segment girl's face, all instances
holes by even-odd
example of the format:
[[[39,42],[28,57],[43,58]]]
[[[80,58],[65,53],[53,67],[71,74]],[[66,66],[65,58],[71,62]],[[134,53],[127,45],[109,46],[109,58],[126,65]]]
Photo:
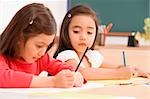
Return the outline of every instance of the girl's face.
[[[77,53],[83,53],[88,46],[90,48],[93,44],[95,38],[96,32],[96,26],[94,21],[90,16],[84,15],[77,15],[79,16],[74,16],[71,21],[69,25],[69,29],[68,27],[70,41],[73,47]]]
[[[52,43],[55,35],[50,35],[40,34],[34,37],[29,38],[25,44],[24,46],[24,43],[21,43],[20,48],[20,57],[22,57],[26,62],[31,63],[35,62],[36,61],[44,55],[48,47],[48,45]]]

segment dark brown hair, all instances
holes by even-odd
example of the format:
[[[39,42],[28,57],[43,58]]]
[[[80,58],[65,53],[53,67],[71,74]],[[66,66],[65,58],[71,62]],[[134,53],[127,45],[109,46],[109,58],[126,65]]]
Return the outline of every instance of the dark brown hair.
[[[25,45],[27,40],[31,37],[37,36],[38,35],[42,33],[48,35],[52,35],[56,34],[56,23],[54,18],[50,10],[42,4],[38,3],[33,3],[25,6],[18,11],[12,19],[6,28],[3,32],[0,37],[0,54],[7,55],[5,56],[12,57],[16,57],[18,53],[19,49],[18,42],[21,40],[23,40]]]
[[[96,39],[98,32],[98,20],[96,14],[89,6],[85,5],[78,5],[74,7],[67,12],[63,20],[61,27],[60,34],[59,45],[57,50],[54,56],[54,58],[56,58],[59,52],[66,50],[74,50],[74,49],[71,44],[69,37],[68,30],[69,25],[73,17],[79,15],[86,15],[92,17],[95,22],[96,30],[96,34],[94,42],[91,48],[89,49],[93,49],[95,44]]]

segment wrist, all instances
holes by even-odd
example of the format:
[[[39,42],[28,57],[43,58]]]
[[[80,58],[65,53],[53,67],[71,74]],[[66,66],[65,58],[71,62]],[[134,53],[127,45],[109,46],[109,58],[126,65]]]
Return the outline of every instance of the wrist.
[[[56,80],[55,76],[50,76],[49,79],[50,84],[49,82],[50,86],[51,87],[56,87],[55,84],[55,78]]]
[[[138,69],[134,68],[132,73],[132,77],[137,77],[138,75],[137,70]]]
[[[118,68],[124,68],[124,66],[123,65],[119,65],[119,66],[116,67]]]

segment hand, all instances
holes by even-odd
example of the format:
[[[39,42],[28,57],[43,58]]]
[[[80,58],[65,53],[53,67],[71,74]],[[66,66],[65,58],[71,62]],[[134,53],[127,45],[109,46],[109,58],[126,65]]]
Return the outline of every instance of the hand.
[[[74,73],[69,70],[63,70],[61,71],[57,74],[55,75],[53,80],[54,82],[54,87],[65,88],[73,87],[74,83],[74,79],[75,81],[74,77]]]
[[[142,71],[142,70],[135,67],[130,67],[130,71],[131,70],[134,77],[141,77],[150,78],[150,74],[146,72]]]
[[[74,81],[74,87],[79,87],[83,85],[84,81],[84,79],[81,73],[79,72],[75,72],[74,77],[75,78]]]
[[[141,70],[141,69],[136,68],[134,69],[136,73],[137,78],[138,77],[141,77],[150,78],[150,74]]]

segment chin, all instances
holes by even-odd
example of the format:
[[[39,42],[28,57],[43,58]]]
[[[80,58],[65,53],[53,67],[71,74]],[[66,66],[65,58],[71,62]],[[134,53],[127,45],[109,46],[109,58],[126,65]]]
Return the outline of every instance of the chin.
[[[83,51],[84,53],[85,49],[78,49],[77,51],[82,53]]]
[[[34,60],[26,60],[27,63],[34,63],[36,61]]]
[[[87,47],[82,47],[78,49],[80,50],[78,51],[84,52],[85,51]]]

